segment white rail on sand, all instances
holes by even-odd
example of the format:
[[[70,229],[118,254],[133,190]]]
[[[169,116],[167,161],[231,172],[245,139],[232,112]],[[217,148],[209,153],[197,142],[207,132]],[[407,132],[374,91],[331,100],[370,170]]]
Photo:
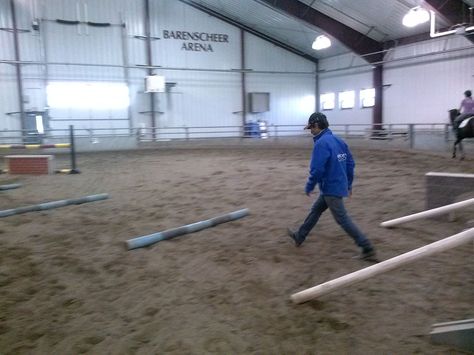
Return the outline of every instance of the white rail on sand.
[[[465,207],[474,204],[474,198],[455,203],[436,208],[406,216],[387,221],[381,223],[380,226],[383,227],[391,227],[398,224],[404,223],[423,218],[431,217],[451,212],[451,211]]]
[[[371,266],[343,276],[291,295],[291,300],[296,303],[302,303],[329,293],[341,288],[367,279],[377,275],[391,270],[422,258],[448,250],[469,242],[474,239],[474,228],[470,228],[462,232],[403,254]]]

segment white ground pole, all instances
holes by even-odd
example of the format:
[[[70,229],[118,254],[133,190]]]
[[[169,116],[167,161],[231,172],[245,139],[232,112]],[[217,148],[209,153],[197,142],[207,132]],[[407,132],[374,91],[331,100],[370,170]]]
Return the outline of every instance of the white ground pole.
[[[431,217],[451,212],[451,211],[465,207],[470,205],[474,205],[474,198],[455,203],[436,208],[417,213],[410,215],[387,221],[381,223],[380,226],[383,227],[391,227],[398,224],[404,223],[423,218]]]
[[[0,217],[7,217],[13,215],[25,213],[29,212],[46,210],[51,209],[62,207],[69,205],[74,205],[86,203],[106,199],[110,196],[104,192],[103,194],[91,195],[84,197],[72,199],[55,201],[43,203],[35,205],[31,205],[7,210],[0,211]]]
[[[474,228],[470,228],[462,232],[403,254],[379,263],[343,276],[291,295],[291,300],[296,303],[302,303],[329,293],[341,288],[370,278],[377,275],[391,270],[422,258],[454,248],[474,240]]]
[[[219,224],[235,220],[247,216],[249,212],[248,208],[239,210],[223,215],[206,220],[194,223],[152,234],[130,239],[126,241],[126,246],[128,250],[145,247],[163,240],[170,239],[185,234],[196,232],[206,228],[212,227]]]

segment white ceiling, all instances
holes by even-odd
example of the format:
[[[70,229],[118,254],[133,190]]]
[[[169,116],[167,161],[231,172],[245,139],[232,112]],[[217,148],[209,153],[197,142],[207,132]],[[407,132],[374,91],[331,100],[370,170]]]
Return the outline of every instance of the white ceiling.
[[[326,58],[341,54],[351,52],[348,48],[329,35],[333,44],[330,48],[315,52],[311,47],[314,40],[318,35],[327,34],[315,25],[311,25],[304,21],[274,8],[266,2],[259,0],[186,0],[186,2],[195,4],[207,8],[247,27],[272,38],[316,59]],[[410,29],[402,25],[403,16],[413,7],[422,4],[424,0],[298,0],[301,2],[378,42],[386,42],[429,32],[429,22]],[[437,24],[441,28],[449,25],[440,18],[436,18]],[[474,6],[474,0],[463,0],[467,5]]]

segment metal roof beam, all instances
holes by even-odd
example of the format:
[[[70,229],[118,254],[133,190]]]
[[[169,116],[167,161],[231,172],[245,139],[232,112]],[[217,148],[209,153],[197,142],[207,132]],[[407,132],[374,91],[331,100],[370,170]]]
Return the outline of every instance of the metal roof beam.
[[[429,5],[450,24],[453,25],[469,22],[469,15],[470,13],[469,6],[461,0],[424,0]],[[465,37],[473,43],[474,43],[474,36],[471,32],[470,34],[466,33]]]
[[[438,13],[443,16],[446,21],[452,24],[459,24],[467,22],[469,15],[469,6],[461,0],[424,0],[429,5]]]
[[[363,56],[364,59],[370,63],[378,62],[383,59],[383,53],[380,52],[383,48],[382,44],[359,32],[343,24],[320,12],[308,5],[296,0],[257,0],[274,8],[284,12],[322,30],[337,40],[357,54]]]

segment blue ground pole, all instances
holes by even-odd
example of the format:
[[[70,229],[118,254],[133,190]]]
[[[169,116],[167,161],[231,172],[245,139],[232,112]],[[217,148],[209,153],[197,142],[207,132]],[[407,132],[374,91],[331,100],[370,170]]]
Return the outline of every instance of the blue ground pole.
[[[0,185],[0,191],[5,190],[15,189],[21,187],[22,185],[18,183],[16,183],[12,184]]]
[[[206,220],[182,226],[177,228],[166,230],[165,231],[130,239],[126,241],[126,246],[128,250],[145,247],[163,240],[167,240],[181,235],[196,232],[206,228],[215,226],[219,224],[239,219],[248,215],[249,211],[248,209],[244,209],[236,211],[230,213]]]
[[[62,207],[70,205],[74,205],[86,203],[96,201],[107,199],[109,196],[105,192],[104,194],[90,195],[85,197],[72,199],[55,201],[43,203],[35,205],[31,205],[7,210],[0,211],[0,218],[30,212],[36,211],[40,211]]]

